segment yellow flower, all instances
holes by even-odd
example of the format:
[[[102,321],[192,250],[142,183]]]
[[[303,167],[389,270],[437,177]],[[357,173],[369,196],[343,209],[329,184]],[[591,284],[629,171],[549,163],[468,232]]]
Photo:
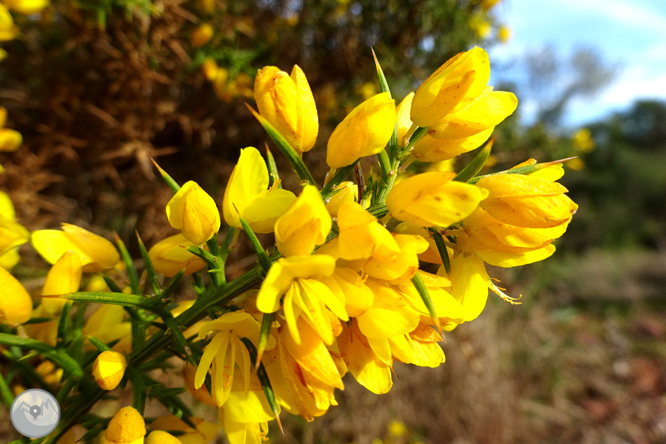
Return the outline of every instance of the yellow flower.
[[[417,90],[412,101],[411,114],[411,120],[421,127],[434,125],[444,118],[447,114],[461,110],[478,97],[485,90],[490,74],[490,67],[487,53],[482,48],[476,47],[466,52],[458,54],[446,62],[431,75]]]
[[[483,93],[462,110],[448,115],[439,122],[430,127],[426,136],[422,137],[414,146],[413,154],[418,160],[426,162],[435,162],[449,159],[466,152],[476,149],[488,139],[496,126],[508,116],[514,112],[517,106],[517,99],[513,93],[497,91],[492,91],[492,87],[486,87]]]
[[[554,181],[561,176],[561,165],[551,171],[543,170],[531,175],[508,174],[490,176],[479,180],[476,185],[489,191],[488,197],[480,203],[479,208],[463,221],[464,234],[458,237],[460,247],[463,251],[472,252],[490,264],[503,267],[512,267],[542,260],[553,254],[555,247],[550,243],[563,234],[578,206],[565,195],[567,189]]]
[[[449,278],[442,276],[430,274],[423,271],[417,272],[428,290],[433,305],[438,316],[440,325],[443,330],[448,331],[452,330],[458,325],[464,322],[464,312],[461,303],[451,294],[452,282]],[[429,311],[415,287],[411,281],[404,281],[398,284],[397,290],[402,298],[409,303],[410,307],[416,311],[420,316],[420,324],[435,326]]]
[[[78,291],[81,282],[82,272],[82,267],[80,257],[75,253],[67,251],[61,257],[52,267],[47,276],[42,292],[43,299],[41,304],[45,312],[49,314],[55,314],[61,311],[67,300],[62,298],[51,298],[43,296],[58,295],[64,295]]]
[[[359,158],[369,156],[381,152],[388,142],[393,132],[396,121],[395,104],[389,93],[385,92],[376,95],[365,101],[352,110],[334,130],[328,141],[326,162],[332,168],[340,168],[351,164]]]
[[[50,361],[44,361],[38,365],[35,370],[44,380],[48,384],[55,387],[59,386],[63,373],[63,369],[57,367]]]
[[[120,341],[112,348],[116,351],[127,353],[131,352],[131,323],[127,321],[123,321],[125,313],[124,307],[116,305],[103,304],[89,317],[82,330],[85,335],[94,337],[102,342],[107,343],[117,340]]]
[[[307,420],[311,420],[315,417],[324,414],[331,405],[337,405],[334,395],[334,388],[343,389],[339,363],[325,345],[310,324],[301,319],[298,323],[299,336],[303,339],[298,343],[293,340],[293,335],[281,327],[278,334],[277,347],[264,354],[264,364],[274,389],[277,398],[284,407],[291,413],[300,415]]]
[[[167,277],[172,277],[181,270],[185,270],[185,276],[189,275],[201,269],[205,266],[205,262],[199,257],[189,252],[186,248],[197,245],[186,239],[184,235],[181,233],[162,240],[153,246],[148,253],[155,270]]]
[[[374,296],[370,288],[365,285],[367,276],[361,277],[355,270],[348,268],[336,267],[335,272],[330,276],[321,276],[317,279],[323,283],[336,295],[338,299],[345,302],[345,309],[349,316],[358,316],[372,306]]]
[[[406,425],[402,422],[394,420],[393,420],[389,423],[388,428],[388,430],[389,434],[394,436],[396,437],[400,437],[405,436],[408,432]]]
[[[512,32],[510,28],[502,25],[498,28],[497,32],[497,36],[498,40],[502,43],[506,43],[510,41],[512,37]]]
[[[14,39],[18,33],[18,31],[9,12],[4,4],[0,3],[0,41],[9,41]]]
[[[197,389],[195,387],[194,380],[196,372],[196,368],[192,365],[187,362],[183,370],[183,377],[185,384],[185,386],[195,399],[203,403],[210,406],[217,406],[216,402],[211,396],[205,386],[202,386]]]
[[[245,390],[249,389],[251,366],[249,351],[239,338],[248,338],[256,345],[259,339],[260,325],[250,314],[240,311],[225,314],[219,318],[203,325],[199,333],[199,338],[204,338],[211,330],[215,335],[205,349],[195,375],[194,382],[195,389],[199,389],[203,384],[209,369],[212,364],[212,373],[211,384],[212,394],[217,406],[222,406],[227,400],[231,391],[235,373],[236,365],[245,384]],[[268,347],[274,346],[274,342],[269,342]]]
[[[275,415],[272,411],[255,372],[250,375],[249,389],[245,390],[245,383],[235,379],[227,402],[222,407],[218,408],[218,414],[223,426],[226,437],[230,444],[261,444],[266,441],[266,436],[268,432],[268,421],[275,419]]]
[[[32,313],[32,301],[30,296],[20,282],[15,278],[4,268],[0,268],[0,323],[9,325],[26,323],[31,317]]]
[[[276,222],[275,227],[275,238],[278,249],[284,256],[309,255],[315,247],[324,244],[332,226],[331,218],[316,186],[309,185],[304,188],[300,196]]]
[[[427,172],[403,180],[392,189],[387,198],[386,205],[392,217],[404,221],[425,227],[437,226],[446,227],[463,219],[472,212],[487,195],[487,191],[482,188],[452,180],[456,174],[451,172]]]
[[[15,221],[15,210],[10,198],[6,193],[0,191],[0,266],[7,269],[11,268],[19,261],[18,251],[18,247],[28,241],[30,237],[30,233],[22,226]]]
[[[274,66],[267,66],[258,71],[255,79],[254,92],[255,98],[260,114],[270,122],[287,140],[298,153],[308,152],[315,144],[319,127],[317,111],[313,95],[306,77],[299,65],[294,65],[290,75]]]
[[[201,418],[195,417],[189,418],[196,428],[192,428],[181,419],[174,415],[156,418],[150,425],[151,430],[155,430],[174,432],[178,432],[178,441],[184,444],[208,444],[214,439],[218,432],[219,426],[206,421]],[[154,431],[150,434],[156,433]]]
[[[220,72],[221,68],[219,68],[216,62],[213,58],[208,57],[204,61],[202,65],[202,70],[207,81],[214,81]],[[226,83],[226,76],[225,81]]]
[[[296,199],[295,195],[291,192],[274,186],[269,190],[269,178],[268,169],[263,158],[257,149],[252,146],[241,150],[240,158],[231,175],[224,194],[223,207],[224,218],[227,224],[237,228],[241,228],[239,217],[243,217],[248,223],[254,232],[261,233],[272,233],[276,221]]]
[[[451,294],[461,305],[462,309],[462,321],[470,321],[478,317],[483,310],[487,301],[488,289],[492,284],[490,279],[486,272],[484,262],[474,254],[462,253],[451,259],[451,273],[449,277],[452,283]],[[445,274],[443,267],[437,273]]]
[[[420,323],[415,330],[407,334],[399,335],[389,338],[389,342],[393,358],[398,361],[423,367],[436,368],[445,361],[445,357],[441,348],[437,342],[442,340],[436,330],[429,325]]]
[[[39,230],[32,233],[31,239],[33,246],[44,259],[51,264],[55,264],[58,259],[67,251],[71,251],[79,255],[84,271],[89,272],[101,271],[112,268],[118,264],[120,257],[116,249],[111,242],[89,231],[74,225],[63,223],[62,230]]]
[[[160,430],[155,430],[148,435],[145,440],[145,444],[183,444],[179,439],[168,433]]]
[[[484,39],[489,35],[492,28],[492,25],[485,14],[481,13],[475,13],[469,18],[468,23],[470,28],[480,39]]]
[[[404,140],[412,126],[412,121],[410,116],[412,103],[415,92],[410,92],[399,104],[396,108],[396,122],[398,141],[401,146],[407,146],[407,140]]]
[[[194,181],[187,181],[168,203],[166,209],[167,217],[171,226],[174,228],[182,230],[182,234],[189,240],[195,244],[199,245],[204,243],[220,230],[220,218],[219,211],[213,199]]]
[[[582,128],[575,133],[573,137],[574,148],[581,151],[585,152],[589,152],[593,151],[595,147],[595,143],[591,136],[590,130],[586,128]]]
[[[135,444],[143,443],[146,432],[145,423],[144,419],[136,409],[130,406],[127,406],[120,409],[112,418],[104,434],[104,439],[111,444]]]
[[[49,5],[49,0],[3,0],[3,3],[10,9],[21,14],[28,15],[38,13],[47,6]]]
[[[575,171],[579,171],[585,168],[585,163],[582,159],[578,158],[574,158],[566,162],[566,166],[570,169]]]
[[[395,234],[394,238],[400,250],[400,252],[388,258],[380,256],[374,255],[363,265],[363,271],[374,278],[388,280],[408,280],[412,278],[416,272],[419,266],[418,254],[425,252],[429,246],[428,242],[420,236],[407,234]]]
[[[4,107],[0,107],[0,151],[9,152],[16,151],[21,145],[23,141],[22,136],[19,132],[4,127],[6,123],[7,111]],[[0,41],[2,41],[2,9],[3,5],[0,3]]]
[[[93,365],[92,373],[97,383],[102,389],[107,391],[115,389],[121,381],[124,375],[127,364],[125,357],[120,353],[112,351],[104,351],[98,355]]]
[[[333,292],[317,278],[332,275],[335,269],[335,258],[327,255],[318,254],[310,256],[294,256],[280,259],[272,265],[257,295],[257,308],[264,313],[271,313],[277,311],[280,306],[280,299],[284,294],[283,308],[288,327],[296,343],[301,343],[301,339],[297,326],[297,320],[303,316],[326,344],[332,344],[334,339],[332,319],[328,314],[328,309],[336,316],[345,321],[349,320],[345,308],[345,301],[338,299],[340,295]]]
[[[325,250],[329,244],[337,246],[335,256],[350,261],[365,260],[371,257],[387,260],[393,260],[401,251],[400,247],[390,232],[382,225],[378,221],[376,217],[367,211],[360,204],[353,202],[346,202],[339,208],[338,217],[339,237],[323,247]]]
[[[214,34],[214,31],[211,25],[205,22],[193,31],[190,37],[190,42],[194,48],[198,48],[204,45],[210,41]]]
[[[358,197],[358,185],[349,181],[345,181],[340,183],[336,189],[336,193],[326,201],[326,209],[332,217],[336,217],[341,206],[346,202],[356,202]]]
[[[409,222],[402,222],[396,226],[395,231],[398,234],[411,234],[420,236],[428,242],[428,249],[422,253],[419,254],[419,260],[426,262],[438,264],[442,264],[442,260],[434,240],[428,230],[421,226],[413,224]]]
[[[579,207],[565,195],[568,190],[558,183],[528,175],[512,174],[490,176],[477,181],[477,186],[485,189],[489,192],[486,198],[481,202],[480,207],[487,211],[494,217],[500,221],[518,226],[536,228],[551,228],[568,222]]]
[[[390,349],[388,354],[389,358],[383,357],[381,352],[376,351],[368,339],[360,331],[356,319],[352,319],[351,323],[345,324],[342,332],[336,341],[342,357],[349,370],[357,381],[372,393],[379,394],[387,393],[392,388]]]

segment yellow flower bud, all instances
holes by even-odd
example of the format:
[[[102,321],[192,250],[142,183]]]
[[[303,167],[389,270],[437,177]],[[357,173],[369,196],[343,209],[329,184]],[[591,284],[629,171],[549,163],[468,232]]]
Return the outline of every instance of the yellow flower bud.
[[[194,181],[187,181],[168,203],[166,209],[167,217],[172,227],[177,229],[181,229],[184,236],[194,244],[199,245],[210,239],[213,235],[219,231],[220,225],[220,214],[214,200]]]
[[[500,26],[497,31],[497,36],[498,40],[502,43],[506,43],[510,41],[512,37],[512,33],[511,29],[505,26]]]
[[[83,271],[90,272],[100,271],[112,268],[118,264],[120,257],[117,250],[111,242],[89,231],[74,225],[63,223],[62,230],[39,230],[32,233],[31,241],[38,253],[50,264],[55,264],[66,251],[71,251],[79,255],[83,267]]]
[[[147,437],[144,444],[181,444],[181,441],[167,432],[157,430],[151,432]]]
[[[448,114],[462,109],[483,92],[487,84],[490,74],[490,66],[487,53],[481,48],[476,47],[466,52],[458,54],[446,62],[431,75],[417,90],[412,101],[411,114],[411,120],[422,128],[436,124]]]
[[[18,30],[14,23],[10,13],[5,6],[5,5],[0,3],[0,41],[9,41],[14,39],[18,33]]]
[[[123,355],[114,351],[105,351],[98,355],[94,363],[92,372],[95,379],[99,386],[105,390],[112,390],[116,388],[123,378],[125,370],[127,366],[127,361]]]
[[[31,317],[32,313],[32,301],[28,293],[18,280],[13,277],[6,269],[0,267],[0,323],[9,325],[26,323]]]
[[[324,244],[332,225],[331,217],[327,211],[318,189],[314,186],[310,185],[304,188],[300,196],[276,222],[275,227],[275,234],[276,244],[279,250],[284,256],[307,255],[311,253],[315,247]]]
[[[376,95],[362,103],[352,110],[336,128],[329,139],[327,149],[327,164],[332,168],[340,168],[351,164],[359,158],[369,156],[381,152],[389,141],[394,129],[396,121],[395,103],[388,92],[384,92]]]
[[[254,90],[255,99],[261,115],[269,121],[287,140],[296,151],[300,153],[309,151],[315,144],[319,128],[317,111],[313,95],[306,77],[299,65],[294,65],[290,75],[274,66],[268,66],[258,71],[255,81]]]
[[[155,270],[167,277],[172,277],[181,270],[185,270],[184,275],[187,276],[201,269],[205,266],[205,262],[199,257],[189,252],[186,248],[196,245],[186,239],[182,233],[164,239],[153,246],[148,253]]]
[[[214,81],[220,71],[220,69],[217,64],[215,60],[209,57],[205,59],[204,63],[202,65],[202,70],[207,81]],[[225,84],[226,82],[226,76],[225,78]]]
[[[437,226],[446,227],[463,219],[471,213],[487,195],[487,191],[482,188],[452,180],[456,173],[448,172],[426,172],[403,180],[394,187],[389,194],[386,203],[391,215],[398,220],[409,222],[425,227]]]
[[[11,206],[11,202],[5,193],[0,194],[0,199],[2,199],[0,206],[9,205],[7,208],[8,211],[3,211],[0,207],[0,256],[27,242],[30,237],[30,233],[22,226],[16,222],[14,220],[13,206]]]
[[[0,151],[8,152],[12,152],[17,150],[21,145],[23,141],[22,136],[19,132],[6,128],[2,128],[0,131]]]
[[[210,41],[214,34],[214,31],[211,25],[207,23],[200,26],[193,31],[190,37],[190,42],[194,48],[198,48],[204,45]]]
[[[269,189],[269,180],[268,169],[260,152],[255,147],[248,147],[241,150],[240,158],[232,173],[226,188],[223,200],[223,211],[226,224],[241,229],[240,217],[244,218],[255,233],[272,233],[276,221],[297,198],[292,192],[274,186]]]
[[[42,292],[42,296],[57,295],[64,295],[78,291],[81,282],[82,272],[82,267],[80,257],[75,253],[67,251],[61,257],[52,267],[47,276]],[[50,314],[55,314],[61,311],[67,300],[63,298],[52,298],[44,297],[42,300],[43,309]]]
[[[145,421],[138,411],[130,406],[122,408],[114,415],[109,424],[105,433],[104,437],[109,443],[116,444],[133,444],[138,441],[138,443],[143,443],[143,438],[146,434]]]
[[[49,0],[5,0],[4,2],[7,7],[12,10],[21,14],[28,15],[38,13],[47,6],[49,5]]]
[[[396,123],[398,139],[398,143],[402,146],[406,146],[408,141],[403,140],[408,133],[413,123],[410,114],[414,96],[414,92],[410,92],[399,104],[396,109],[397,118]]]

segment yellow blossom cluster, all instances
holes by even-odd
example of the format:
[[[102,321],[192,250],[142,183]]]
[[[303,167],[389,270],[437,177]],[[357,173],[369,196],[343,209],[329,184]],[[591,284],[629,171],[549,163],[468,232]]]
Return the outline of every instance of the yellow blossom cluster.
[[[200,401],[215,408],[230,444],[260,443],[266,436],[269,422],[278,419],[282,409],[311,421],[337,404],[335,391],[344,389],[343,377],[349,372],[366,389],[378,395],[391,390],[395,362],[435,368],[446,360],[439,343],[446,332],[481,315],[491,290],[512,303],[487,274],[485,264],[512,267],[536,262],[554,254],[553,241],[563,235],[577,207],[557,181],[563,174],[561,163],[538,164],[533,158],[507,171],[478,176],[489,154],[493,129],[517,108],[516,96],[487,86],[491,68],[485,50],[475,47],[448,60],[397,106],[378,67],[382,92],[370,95],[335,128],[326,145],[326,161],[331,170],[320,188],[302,159],[317,152],[319,125],[316,105],[304,72],[296,65],[289,74],[271,65],[258,71],[253,92],[259,112],[252,111],[302,180],[302,187],[284,189],[270,150],[266,158],[254,147],[243,148],[220,201],[192,180],[180,186],[160,169],[175,194],[166,207],[166,218],[177,233],[146,249],[139,239],[146,270],[141,280],[121,241],[118,249],[107,240],[80,227],[64,223],[61,230],[41,230],[31,233],[32,245],[52,267],[42,291],[41,302],[34,310],[31,296],[9,272],[0,267],[0,323],[12,326],[40,318],[24,328],[28,335],[50,348],[67,339],[68,300],[102,302],[74,336],[88,339],[89,365],[81,369],[64,365],[68,371],[95,380],[101,390],[113,390],[131,379],[137,407],[124,407],[110,420],[100,442],[119,443],[211,442],[219,427],[193,417],[163,389],[164,405],[185,418],[167,417],[153,420],[148,437],[143,417],[142,384],[160,385],[141,372],[146,360],[157,354],[156,362],[172,353],[187,362],[184,371],[185,387]],[[226,282],[225,262],[243,231],[257,253],[259,265],[234,281]],[[28,235],[6,207],[0,215],[3,255],[27,240]],[[170,299],[182,278],[191,275],[198,299],[175,303]],[[456,174],[447,160],[485,145],[473,160]],[[84,273],[103,273],[111,293],[90,281],[86,292],[79,292]],[[359,159],[376,156],[379,164],[365,181]],[[255,233],[272,234],[276,242],[269,255]],[[404,172],[413,159],[432,164],[421,172]],[[218,235],[223,224],[229,228],[221,245]],[[125,289],[111,278],[121,276]],[[159,274],[171,279],[162,286]],[[346,180],[353,170],[357,180]]]

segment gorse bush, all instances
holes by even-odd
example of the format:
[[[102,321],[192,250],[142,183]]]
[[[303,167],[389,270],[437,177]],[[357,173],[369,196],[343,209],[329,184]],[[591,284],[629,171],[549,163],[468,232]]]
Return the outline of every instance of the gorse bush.
[[[336,404],[335,391],[344,389],[343,376],[350,372],[357,382],[377,395],[391,390],[393,362],[433,367],[443,364],[442,333],[477,318],[483,310],[490,290],[509,303],[517,303],[488,276],[485,264],[509,268],[543,260],[554,253],[553,241],[563,235],[577,207],[557,180],[563,175],[562,162],[538,163],[531,158],[509,170],[479,175],[491,151],[493,129],[517,108],[515,95],[488,87],[490,64],[485,50],[475,47],[448,60],[397,106],[378,62],[379,91],[351,110],[329,136],[325,156],[330,169],[322,184],[308,168],[308,159],[323,154],[314,148],[319,129],[318,111],[305,72],[295,65],[290,75],[271,65],[257,72],[253,91],[258,110],[250,109],[300,179],[301,187],[284,189],[272,152],[244,147],[229,179],[221,202],[192,180],[181,185],[155,164],[174,194],[166,206],[166,220],[178,233],[147,249],[137,235],[142,261],[134,261],[120,238],[115,243],[75,225],[64,223],[61,230],[36,230],[29,236],[33,247],[52,266],[36,306],[23,285],[4,268],[0,269],[0,341],[7,366],[0,375],[0,394],[9,406],[12,386],[36,384],[55,393],[63,409],[59,426],[51,436],[39,439],[42,443],[75,442],[74,424],[85,428],[84,442],[134,443],[139,442],[149,442],[210,442],[221,428],[232,444],[262,442],[270,424],[286,412],[312,421]],[[28,241],[28,232],[13,220],[11,201],[4,199],[1,255],[14,254],[19,245]],[[248,241],[258,256],[256,267],[230,281],[225,270],[231,250]],[[133,400],[109,419],[89,412],[111,390],[123,390],[130,382]],[[180,395],[185,391],[219,411],[219,426],[195,417]],[[471,161],[457,172],[448,170],[442,163],[484,145]],[[152,371],[175,372],[173,360],[182,362],[183,385],[171,386]],[[144,419],[147,400],[159,401],[173,416]],[[26,359],[53,364],[42,372],[28,371]],[[184,284],[192,287],[197,297],[190,300],[180,297]],[[81,293],[82,276],[102,276],[103,284],[93,279]],[[260,241],[257,234],[274,234],[275,245]],[[365,157],[373,167],[361,166]]]
[[[306,71],[315,96],[324,135],[355,105],[358,97],[366,99],[378,92],[368,46],[373,44],[392,80],[395,96],[402,97],[446,59],[482,39],[470,24],[481,24],[488,43],[496,37],[495,1],[434,0],[414,2],[378,2],[374,0],[299,2],[274,1],[84,0],[74,2],[6,0],[8,11],[0,25],[0,44],[7,54],[0,69],[0,94],[9,113],[9,127],[23,134],[25,155],[2,156],[7,173],[0,177],[0,187],[12,196],[21,220],[33,228],[53,227],[64,219],[80,225],[90,224],[117,231],[125,240],[135,228],[134,215],[147,215],[137,225],[147,242],[163,237],[169,226],[162,222],[148,223],[168,199],[166,193],[156,195],[150,158],[157,159],[179,181],[195,178],[213,192],[221,188],[241,147],[263,145],[263,135],[253,129],[254,122],[242,104],[253,95],[253,77],[265,65],[300,66]],[[41,12],[23,13],[27,5],[41,5]],[[317,174],[324,163],[312,160],[310,166]],[[11,33],[2,34],[3,23]]]

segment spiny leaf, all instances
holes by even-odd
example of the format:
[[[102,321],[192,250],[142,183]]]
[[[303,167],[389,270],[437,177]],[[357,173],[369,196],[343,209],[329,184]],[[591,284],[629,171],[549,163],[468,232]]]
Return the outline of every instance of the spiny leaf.
[[[496,175],[517,174],[525,175],[530,174],[553,165],[559,164],[575,158],[576,157],[572,157],[549,162],[541,163],[534,164],[502,171],[481,176],[474,177],[467,182],[473,184],[484,178]]]
[[[300,156],[289,143],[275,127],[251,107],[246,104],[246,106],[263,127],[279,148],[287,158],[301,180],[306,181],[312,185],[316,185],[314,180],[310,172],[303,162]]]
[[[124,243],[116,233],[115,235],[115,239],[119,249],[122,258],[126,266],[127,272],[129,277],[131,290],[134,295],[142,294],[139,287],[139,276],[133,261]]]
[[[248,236],[253,247],[259,258],[261,264],[265,272],[269,270],[271,266],[271,262],[266,252],[257,237],[249,225],[244,219],[245,218],[240,217],[239,219],[242,226],[244,230]]]
[[[482,149],[466,167],[458,173],[458,175],[452,180],[462,182],[467,182],[475,176],[483,167],[490,153],[492,146],[494,142],[494,138],[490,138]]]
[[[398,145],[397,122],[388,144],[388,151],[387,155],[384,150],[378,155],[384,176],[388,177],[391,169],[390,167],[390,160],[396,156],[398,149]],[[391,94],[389,86],[385,76],[374,50],[371,48],[372,53],[377,73],[380,89],[383,92],[388,92],[390,97]],[[386,154],[386,159],[382,159],[382,153]],[[385,160],[389,161],[385,166],[383,163]],[[387,164],[390,168],[385,169]]]
[[[151,160],[154,165],[158,170],[161,176],[169,186],[175,194],[176,193],[180,190],[181,186],[164,170],[157,164],[155,160],[151,158]]]
[[[422,299],[441,338],[444,338],[441,328],[438,315],[428,291],[419,274],[416,273],[411,280]]]
[[[144,259],[145,269],[154,294],[158,296],[161,292],[161,286],[153,265],[146,248],[138,232],[139,231],[135,231],[140,251],[143,258]]]
[[[434,228],[429,229],[432,235],[443,263],[446,272],[450,275],[451,271],[450,260],[448,255],[448,251],[444,240],[442,235]]]
[[[259,367],[263,353],[267,345],[275,315],[275,313],[265,313],[262,318],[261,328],[257,354],[255,362],[255,368]]]

